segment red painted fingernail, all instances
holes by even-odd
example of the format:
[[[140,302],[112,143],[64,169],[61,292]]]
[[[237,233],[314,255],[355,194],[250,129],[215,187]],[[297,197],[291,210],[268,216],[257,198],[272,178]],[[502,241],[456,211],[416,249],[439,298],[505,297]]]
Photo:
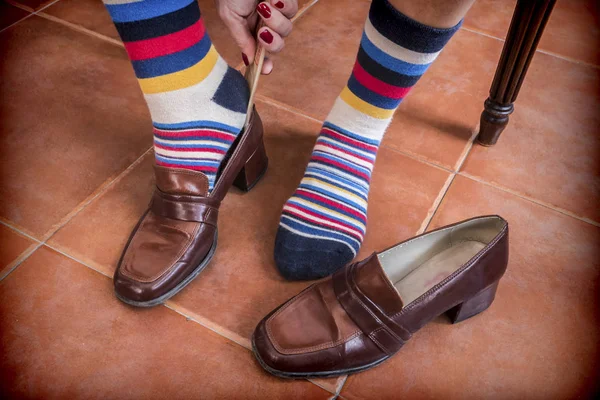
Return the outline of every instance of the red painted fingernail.
[[[257,10],[262,17],[266,19],[270,18],[271,16],[271,11],[267,4],[263,3],[261,3],[257,5]]]
[[[275,6],[280,9],[283,9],[285,5],[284,4],[283,2],[279,1],[276,4],[275,2]]]
[[[273,40],[273,35],[267,30],[265,30],[260,33],[260,38],[268,44],[271,44]]]
[[[245,65],[247,66],[249,65],[249,61],[248,58],[245,53],[242,53],[242,58]]]

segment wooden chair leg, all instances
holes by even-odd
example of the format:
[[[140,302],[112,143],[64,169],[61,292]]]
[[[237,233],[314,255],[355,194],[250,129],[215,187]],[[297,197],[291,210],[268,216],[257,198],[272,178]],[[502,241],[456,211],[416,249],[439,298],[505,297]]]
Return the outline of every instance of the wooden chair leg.
[[[514,104],[530,63],[534,55],[541,36],[555,4],[557,0],[518,0],[490,91],[490,95],[484,103],[484,110],[481,115],[479,133],[476,141],[485,146],[491,146],[496,143],[500,135],[507,125],[509,120],[509,116],[514,110]]]

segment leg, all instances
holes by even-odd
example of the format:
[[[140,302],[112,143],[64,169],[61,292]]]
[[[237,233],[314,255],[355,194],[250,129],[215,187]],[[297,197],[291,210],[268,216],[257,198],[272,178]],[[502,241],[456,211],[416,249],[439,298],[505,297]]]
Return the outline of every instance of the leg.
[[[239,72],[228,66],[215,49],[205,28],[196,0],[103,0],[123,41],[150,112],[153,123],[156,189],[151,204],[132,233],[114,274],[114,291],[119,299],[130,305],[148,307],[162,303],[177,293],[201,272],[212,259],[217,243],[217,210],[225,192],[244,164],[248,167],[239,183],[248,186],[257,176],[256,170],[267,166],[261,144],[262,129],[258,122],[241,136],[246,117],[249,92],[245,79]],[[226,157],[236,142],[236,157]]]
[[[365,26],[353,72],[345,88],[337,99],[322,128],[304,176],[297,190],[284,206],[275,246],[275,261],[282,274],[289,279],[313,279],[328,275],[352,260],[361,246],[366,231],[367,204],[372,170],[382,137],[397,107],[460,26],[460,21],[473,0],[431,0],[423,1],[373,0]]]
[[[156,163],[161,166],[187,169],[200,172],[208,177],[209,189],[213,187],[217,171],[227,151],[241,130],[245,121],[249,92],[243,76],[224,61],[215,49],[205,28],[197,2],[193,0],[103,0],[122,39],[150,111],[153,122]]]
[[[405,15],[423,24],[438,28],[449,28],[455,26],[463,19],[467,12],[476,0],[424,0],[420,1],[400,0],[389,0],[390,4],[396,9]]]
[[[556,0],[538,0],[534,1],[518,0],[502,53],[490,91],[490,95],[484,104],[485,109],[482,113],[480,121],[480,129],[477,139],[480,144],[490,147],[496,143],[500,135],[507,125],[509,120],[509,116],[513,111],[515,102],[528,68]]]

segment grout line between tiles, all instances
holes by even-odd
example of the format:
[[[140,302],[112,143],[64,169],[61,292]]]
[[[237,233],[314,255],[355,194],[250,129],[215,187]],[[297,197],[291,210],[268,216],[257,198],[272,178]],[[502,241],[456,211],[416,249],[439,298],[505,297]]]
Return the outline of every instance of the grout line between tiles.
[[[51,6],[59,1],[60,0],[54,0],[37,10],[35,10],[32,8],[12,0],[4,0],[5,2],[23,10],[26,11],[36,14],[41,11]]]
[[[442,170],[449,173],[455,173],[455,171],[449,168],[442,165],[437,164],[419,155],[403,151],[395,147],[389,146],[382,142],[379,148],[384,148],[400,154],[404,156],[438,169]]]
[[[34,11],[35,15],[36,14],[43,11],[44,10],[50,7],[59,1],[61,0],[55,0],[45,5],[39,9]]]
[[[94,270],[106,275],[95,268],[86,264],[65,252],[46,243],[53,235],[97,198],[103,194],[111,187],[125,176],[132,169],[141,162],[141,161],[148,153],[152,151],[152,147],[147,150],[137,159],[123,171],[113,179],[100,185],[98,189],[91,195],[80,203],[69,213],[64,217],[48,231],[43,235],[41,240],[35,238],[19,229],[4,221],[0,220],[0,223],[33,240],[38,244],[27,256],[21,259],[8,273],[0,277],[0,281],[7,277],[11,273],[27,258],[36,250],[40,247],[44,245]]]
[[[438,195],[434,201],[420,227],[417,232],[417,235],[426,231],[431,223],[432,220],[444,199],[458,172],[472,149],[479,130],[479,125],[477,125],[472,132],[471,136],[460,155],[455,165],[455,170],[451,171],[451,175],[446,180]]]
[[[233,342],[249,350],[251,349],[249,339],[246,345],[240,336],[238,339],[235,334],[231,333],[228,335],[212,326],[212,324],[203,322],[197,317],[186,313],[181,309],[186,310],[185,308],[179,307],[170,301],[168,301],[161,305],[173,311],[189,320],[193,321],[204,327]],[[44,246],[88,268],[111,280],[112,276],[95,267],[88,263],[83,261],[61,249],[55,246],[46,243],[39,246]]]
[[[27,258],[43,245],[43,243],[39,242],[31,245],[16,259],[4,268],[4,273],[0,277],[0,282],[10,275],[13,271],[17,269]]]
[[[28,238],[38,243],[43,243],[40,240],[26,233],[20,229],[16,227],[15,227],[9,223],[2,220],[0,220],[0,224],[1,224],[11,229]]]
[[[340,394],[343,388],[349,377],[347,374],[343,379],[341,383],[337,389],[335,395],[334,399],[336,399],[340,397],[342,395]]]
[[[600,65],[596,65],[585,61],[579,60],[566,56],[547,50],[542,49],[538,49],[537,52],[551,56],[569,62],[589,67],[596,69],[600,69]]]
[[[565,61],[590,67],[596,69],[600,69],[600,65],[596,65],[591,63],[573,58],[556,53],[548,50],[538,48],[536,49],[536,53],[540,53],[558,58]],[[503,42],[505,42],[505,39],[487,33],[478,29],[465,27],[464,26],[460,29],[483,36]]]
[[[38,10],[34,10],[31,8],[16,2],[9,0],[3,0],[13,6],[25,11],[30,12],[30,14],[7,26],[2,29],[0,29],[0,33],[25,20],[35,15],[39,15],[40,12],[53,5],[60,0],[55,0],[48,4],[42,7]]]
[[[473,147],[477,136],[478,136],[479,130],[480,127],[478,123],[473,130],[470,138],[466,144],[454,167],[454,171],[452,172],[458,173],[462,167],[466,159]]]
[[[304,379],[307,381],[324,390],[332,395],[329,399],[331,400],[335,400],[337,399],[337,395],[333,392],[317,382],[311,379]]]
[[[425,217],[415,235],[419,235],[425,232],[445,196],[455,177],[457,173],[451,173],[447,178],[434,201],[428,211]]]
[[[0,29],[0,33],[4,32],[5,31],[23,21],[30,18],[31,16],[35,15],[34,13],[30,13],[22,18],[3,28],[4,29]],[[30,10],[26,10],[24,11],[28,11]],[[20,9],[22,9],[21,7]]]
[[[269,104],[273,106],[287,111],[292,113],[322,124],[324,122],[312,116],[306,114],[301,110],[289,105],[285,103],[280,102],[271,98],[260,94],[256,94],[256,99],[262,102]]]
[[[551,210],[594,226],[600,227],[600,223],[585,217],[581,217],[571,212],[525,195],[500,185],[494,183],[488,182],[480,178],[465,172],[459,172],[457,174],[490,187],[503,191],[510,194],[527,201]]]
[[[476,34],[480,35],[496,40],[503,42],[505,42],[505,39],[492,35],[480,30],[473,28],[465,27],[464,24],[461,28],[461,30],[467,31]]]
[[[119,40],[117,40],[88,29],[82,26],[69,22],[46,13],[40,12],[38,16],[62,25],[76,31],[96,38],[120,47],[124,48],[123,43]]]
[[[224,338],[237,344],[246,350],[252,352],[252,347],[249,339],[245,338],[214,323],[204,318],[199,317],[194,313],[189,313],[185,307],[181,307],[172,301],[168,301],[163,304],[163,306],[173,311],[191,321],[207,329]],[[337,394],[332,392],[321,385],[307,378],[309,382],[334,395],[334,399]]]
[[[124,178],[131,170],[141,163],[144,158],[154,149],[151,147],[145,151],[131,164],[121,172],[111,179],[110,178],[102,184],[89,196],[81,202],[70,212],[46,232],[43,236],[43,240],[44,244],[49,239],[73,218],[86,208],[89,204],[102,195],[109,189]]]
[[[98,273],[107,278],[112,279],[112,276],[103,272],[99,269],[81,260],[50,244],[44,243],[43,246],[48,248],[74,261]]]
[[[208,329],[229,340],[239,345],[247,350],[251,350],[251,345],[250,340],[239,335],[214,323],[211,321],[199,316],[195,313],[190,312],[187,308],[178,305],[169,299],[163,305],[168,308]]]
[[[16,7],[28,12],[32,12],[34,11],[30,8],[12,0],[4,0],[4,2],[5,2]]]

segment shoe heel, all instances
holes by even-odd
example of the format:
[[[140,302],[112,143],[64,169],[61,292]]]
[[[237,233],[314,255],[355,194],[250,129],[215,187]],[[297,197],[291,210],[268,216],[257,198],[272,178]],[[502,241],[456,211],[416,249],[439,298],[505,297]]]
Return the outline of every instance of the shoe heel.
[[[495,297],[496,291],[498,286],[498,282],[496,282],[484,289],[471,298],[456,306],[447,311],[446,314],[450,319],[453,324],[463,321],[476,315],[486,310],[492,303]]]
[[[266,171],[268,164],[268,159],[263,141],[261,140],[260,144],[250,157],[249,157],[244,166],[234,180],[233,185],[239,189],[246,192],[250,191],[258,182],[263,176]]]

